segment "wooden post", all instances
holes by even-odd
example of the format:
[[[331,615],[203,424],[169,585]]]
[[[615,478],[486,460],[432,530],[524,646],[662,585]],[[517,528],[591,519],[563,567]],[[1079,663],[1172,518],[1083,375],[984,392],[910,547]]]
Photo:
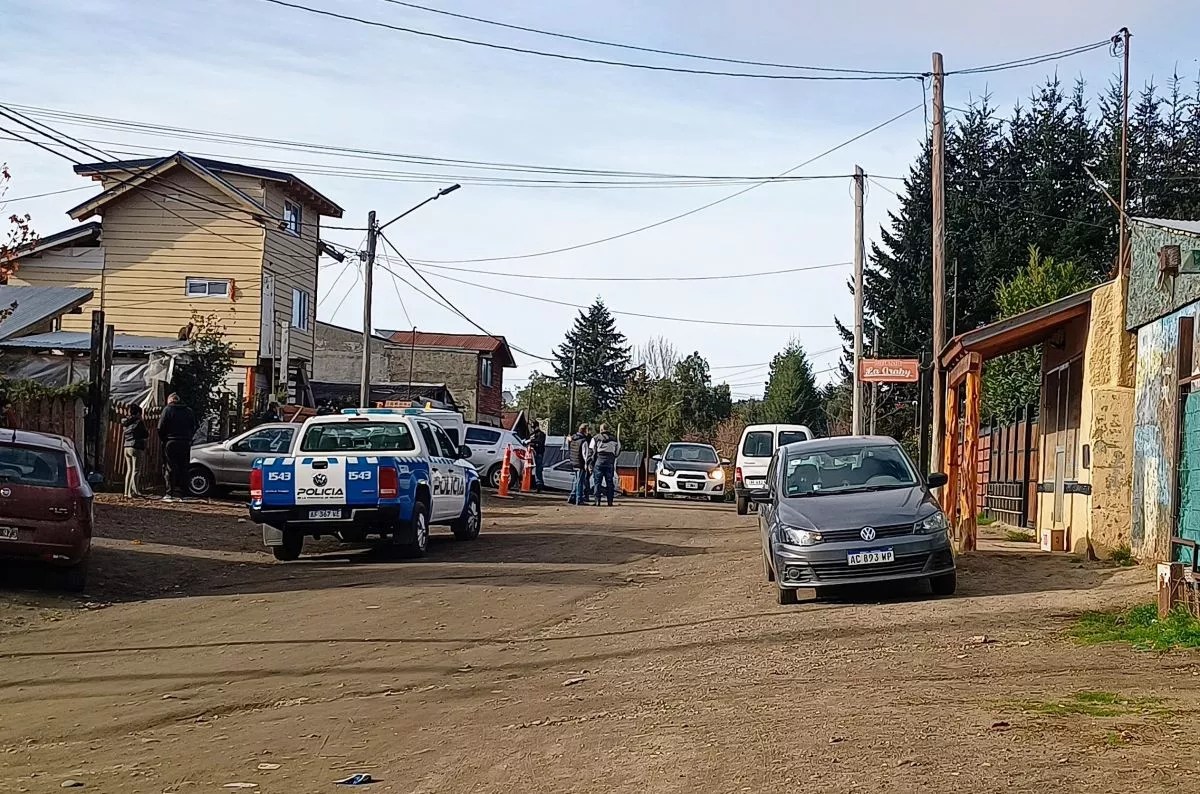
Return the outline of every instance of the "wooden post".
[[[945,347],[945,224],[944,191],[944,71],[942,54],[935,51],[932,55],[932,100],[931,157],[932,236],[931,245],[932,275],[932,352],[935,363],[933,383],[933,459],[943,458],[945,452],[941,446],[948,430],[941,425],[944,414],[941,400],[951,392],[945,387],[943,370],[936,365]]]
[[[965,400],[963,441],[961,453],[964,469],[964,484],[960,494],[961,506],[960,514],[962,546],[960,551],[972,551],[976,549],[976,541],[978,506],[978,456],[980,421],[981,377],[981,367],[977,359],[968,371],[965,382]]]
[[[1161,563],[1157,565],[1158,597],[1158,618],[1166,618],[1179,602],[1179,592],[1183,584],[1183,564],[1176,562],[1171,563]]]
[[[93,310],[90,337],[89,366],[89,385],[85,418],[84,464],[88,474],[100,471],[102,463],[99,452],[100,446],[100,437],[103,431],[100,423],[102,394],[102,379],[105,331],[105,313],[100,310]]]
[[[957,522],[956,517],[958,502],[958,490],[960,486],[959,458],[957,446],[958,414],[958,384],[951,384],[946,388],[944,398],[945,411],[944,416],[944,435],[942,441],[942,468],[949,479],[942,493],[942,507],[952,528],[953,538],[957,540]]]

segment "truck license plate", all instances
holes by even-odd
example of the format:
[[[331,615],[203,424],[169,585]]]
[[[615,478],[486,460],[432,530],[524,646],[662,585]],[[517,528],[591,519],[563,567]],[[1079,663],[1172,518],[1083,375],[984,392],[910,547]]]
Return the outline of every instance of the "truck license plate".
[[[894,562],[894,552],[892,548],[879,549],[848,553],[848,564],[852,566],[859,565],[867,565]]]
[[[334,520],[342,518],[342,510],[338,509],[324,509],[320,510],[308,510],[308,520]]]
[[[0,540],[18,540],[18,530],[16,527],[0,526]]]

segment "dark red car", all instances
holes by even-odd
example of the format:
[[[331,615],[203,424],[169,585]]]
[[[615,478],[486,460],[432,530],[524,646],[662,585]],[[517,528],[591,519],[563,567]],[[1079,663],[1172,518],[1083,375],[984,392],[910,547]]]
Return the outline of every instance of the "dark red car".
[[[0,565],[13,560],[47,563],[59,570],[64,588],[79,592],[84,588],[93,527],[93,492],[86,479],[72,443],[64,437],[18,430],[0,429]]]

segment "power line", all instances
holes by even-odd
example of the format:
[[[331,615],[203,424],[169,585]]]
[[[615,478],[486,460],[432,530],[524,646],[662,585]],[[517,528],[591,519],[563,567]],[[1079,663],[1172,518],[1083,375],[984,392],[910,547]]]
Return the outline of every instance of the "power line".
[[[612,314],[667,321],[738,327],[797,329],[802,328],[830,328],[835,326],[829,325],[804,325],[730,322],[707,318],[687,318],[657,315],[609,309]],[[586,306],[539,296],[535,296],[471,282],[442,274],[434,273],[434,277],[485,290],[541,302],[582,310],[587,310]],[[413,266],[414,271],[420,275],[421,271]]]
[[[508,273],[499,271],[485,270],[432,264],[418,260],[411,260],[416,264],[435,270],[469,273],[523,279],[561,281],[608,282],[678,282],[728,280],[770,276],[849,266],[851,262],[840,262],[792,268],[745,273],[693,276],[641,276],[633,277],[611,276],[563,276],[539,274]]]
[[[85,185],[72,188],[27,195],[11,198],[0,198],[0,204],[5,204],[29,200],[84,190],[92,189],[92,185]]]
[[[893,81],[921,79],[920,74],[813,74],[807,75],[725,71],[658,65],[589,57],[507,45],[498,43],[436,33],[311,7],[282,0],[261,0],[275,5],[326,17],[357,23],[362,25],[441,40],[521,54],[561,60],[670,73],[773,80],[814,81]]]
[[[1049,53],[998,63],[945,72],[946,76],[969,74],[980,74],[1022,68],[1065,58],[1095,50],[1102,47],[1106,48],[1110,46],[1112,40],[1107,38],[1104,40]]]
[[[653,229],[698,213],[736,198],[768,183],[758,182],[729,195],[687,211],[650,224],[617,234],[578,244],[542,251],[516,255],[447,260],[436,259],[418,260],[423,264],[465,264],[533,258],[563,253],[609,242]],[[786,176],[897,121],[907,115],[919,109],[921,105],[916,105],[867,130],[820,153],[778,175]]]
[[[901,77],[918,77],[919,73],[898,71],[808,66],[741,59],[697,54],[614,42],[556,32],[496,21],[430,7],[400,0],[382,0],[395,5],[497,27],[567,40],[635,51],[699,60],[783,69],[852,74],[887,75]]]

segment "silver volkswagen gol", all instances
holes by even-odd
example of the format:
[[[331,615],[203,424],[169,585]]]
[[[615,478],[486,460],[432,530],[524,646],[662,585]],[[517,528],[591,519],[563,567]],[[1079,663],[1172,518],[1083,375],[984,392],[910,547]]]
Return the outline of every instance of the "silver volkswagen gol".
[[[774,453],[763,488],[751,492],[751,497],[759,506],[759,524],[767,580],[776,583],[779,604],[797,604],[797,590],[926,578],[935,596],[951,596],[956,590],[956,572],[946,519],[930,491],[946,483],[943,473],[920,477],[909,457],[894,439],[883,437],[833,437],[784,445]]]

